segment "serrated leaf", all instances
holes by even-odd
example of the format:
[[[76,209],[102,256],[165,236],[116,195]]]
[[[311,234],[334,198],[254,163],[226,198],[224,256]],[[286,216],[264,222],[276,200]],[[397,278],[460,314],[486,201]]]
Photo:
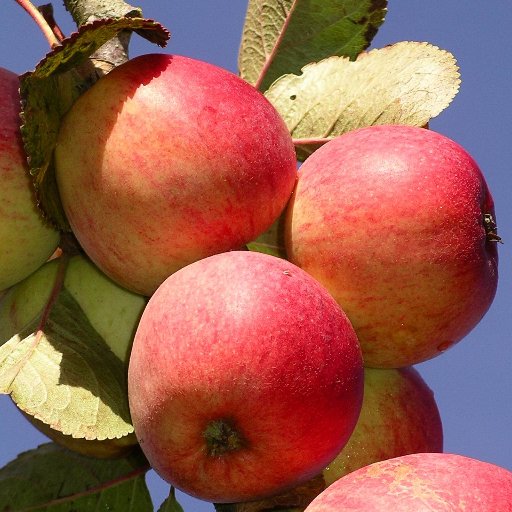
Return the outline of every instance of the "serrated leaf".
[[[331,138],[361,127],[378,124],[400,124],[423,126],[449,105],[457,93],[460,85],[460,78],[455,58],[452,54],[428,43],[402,42],[381,49],[377,49],[360,55],[355,62],[347,58],[333,57],[305,66],[301,75],[286,75],[277,80],[265,94],[281,114],[296,142],[298,157],[302,159]]]
[[[50,443],[23,453],[0,470],[0,510],[22,512],[34,511],[43,512],[63,512],[78,511],[83,512],[105,510],[112,512],[148,512],[154,510],[144,476],[149,467],[146,460],[141,454],[135,454],[128,457],[109,461],[97,460],[79,455]]]
[[[70,229],[59,198],[52,158],[61,120],[65,114],[88,85],[77,69],[86,62],[87,58],[101,46],[124,30],[131,30],[164,47],[169,36],[168,31],[157,22],[140,18],[126,17],[125,18],[96,20],[90,23],[82,25],[78,31],[62,41],[60,45],[54,48],[36,67],[34,71],[25,74],[20,77],[20,91],[22,99],[22,135],[39,207],[48,219],[58,228],[65,231]]]
[[[177,500],[175,494],[175,489],[171,486],[169,497],[162,503],[157,512],[184,512],[183,509]]]
[[[269,229],[253,241],[247,244],[247,248],[251,251],[264,253],[281,258],[286,259],[286,252],[284,240],[284,219],[285,211],[272,225]]]
[[[14,336],[0,347],[0,392],[10,394],[13,400],[22,411],[60,432],[77,438],[101,440],[120,438],[133,432],[130,418],[127,395],[126,370],[122,362],[115,356],[92,326],[76,301],[67,290],[62,289],[41,331],[29,325],[22,334]]]
[[[334,55],[354,58],[368,47],[379,27],[383,23],[386,12],[387,0],[250,0],[243,31],[239,57],[239,69],[242,77],[262,90],[266,90],[274,80],[286,73],[297,73],[306,64]]]

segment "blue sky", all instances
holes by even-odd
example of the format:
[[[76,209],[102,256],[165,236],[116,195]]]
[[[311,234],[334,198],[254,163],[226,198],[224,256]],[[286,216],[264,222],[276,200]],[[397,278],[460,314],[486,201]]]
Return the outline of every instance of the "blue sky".
[[[452,52],[458,60],[462,77],[461,90],[450,107],[431,123],[430,127],[461,143],[476,159],[485,175],[496,203],[497,223],[505,244],[500,246],[500,281],[497,296],[488,314],[464,340],[441,356],[417,367],[435,394],[443,422],[445,435],[445,451],[462,454],[512,469],[512,440],[510,429],[512,422],[512,353],[511,344],[512,322],[511,254],[512,238],[512,175],[510,167],[512,160],[512,105],[510,97],[510,47],[508,35],[512,17],[509,0],[465,3],[452,1],[390,0],[388,17],[371,46],[378,47],[404,40],[427,41]],[[135,4],[142,7],[146,16],[160,21],[172,31],[172,39],[165,52],[187,55],[236,71],[237,54],[246,5],[245,1],[220,0],[193,2],[185,0],[141,0]],[[31,20],[14,1],[3,0],[2,19],[5,28],[0,33],[0,66],[19,73],[30,70],[47,51],[47,43]],[[46,440],[24,420],[6,397],[0,397],[0,467],[22,452]],[[156,503],[163,501],[168,489],[153,473],[147,478]],[[72,32],[73,26],[60,1],[54,3],[56,19],[66,33]],[[161,50],[135,36],[132,45],[132,56]],[[186,510],[199,512],[213,509],[209,504],[201,504],[180,496]]]

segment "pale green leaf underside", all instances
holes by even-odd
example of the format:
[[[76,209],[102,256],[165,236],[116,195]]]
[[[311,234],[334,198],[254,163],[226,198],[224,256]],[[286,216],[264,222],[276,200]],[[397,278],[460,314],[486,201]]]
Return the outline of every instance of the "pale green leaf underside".
[[[149,512],[153,510],[151,499],[145,482],[144,475],[148,468],[147,462],[140,454],[113,460],[97,460],[79,455],[50,443],[21,454],[14,460],[0,470],[0,510],[49,512],[90,511],[133,512]]]
[[[62,290],[43,331],[28,330],[25,334],[14,336],[0,347],[0,392],[10,395],[20,409],[58,431],[77,438],[102,440],[120,438],[133,432],[128,406],[125,370],[123,364],[111,351],[93,328],[76,302],[67,291]]]
[[[361,54],[355,62],[347,58],[331,57],[317,63],[312,63],[304,67],[301,75],[285,75],[275,82],[265,95],[273,103],[284,119],[294,139],[314,139],[307,143],[298,149],[306,152],[310,149],[316,149],[315,140],[326,140],[361,127],[379,124],[400,124],[423,126],[448,106],[457,93],[460,85],[460,78],[456,61],[452,54],[428,43],[403,42]]]
[[[383,23],[386,11],[387,0],[250,0],[243,32],[239,58],[239,67],[241,76],[250,83],[255,84],[262,90],[266,90],[273,81],[285,73],[296,73],[307,63],[320,60],[331,55],[346,56],[353,58],[368,47],[379,26]]]

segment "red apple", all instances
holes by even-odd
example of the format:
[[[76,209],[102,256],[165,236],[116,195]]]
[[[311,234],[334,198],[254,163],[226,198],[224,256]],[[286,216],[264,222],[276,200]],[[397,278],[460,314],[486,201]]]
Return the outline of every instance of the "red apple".
[[[363,387],[362,361],[359,344],[348,319],[328,292],[305,272],[288,262],[265,254],[239,251],[216,255],[192,264],[170,276],[152,296],[143,314],[136,334],[129,365],[129,403],[136,435],[151,465],[164,479],[187,493],[205,500],[219,502],[245,501],[275,493],[309,479],[321,471],[343,447],[352,431],[360,411]]]
[[[133,291],[149,295],[173,272],[194,261],[216,253],[239,248],[266,230],[284,209],[296,181],[296,162],[294,148],[288,129],[274,108],[259,91],[232,73],[207,63],[184,57],[152,54],[138,57],[120,66],[101,79],[75,103],[62,124],[55,154],[58,184],[64,208],[76,236],[91,259],[111,278]]]
[[[396,369],[364,369],[364,396],[360,415],[354,430],[345,446],[332,462],[318,475],[306,483],[278,495],[260,500],[233,505],[232,511],[263,511],[279,509],[288,510],[301,510],[328,486],[349,473],[372,463],[412,453],[441,452],[443,445],[443,431],[439,412],[432,392],[420,375],[413,367]]]
[[[28,171],[20,130],[20,110],[19,81],[17,75],[0,67],[0,236],[0,292],[19,282],[36,270],[48,259],[58,245],[59,233],[45,222],[36,206],[34,194]]]
[[[342,478],[326,489],[307,507],[305,512],[381,512],[385,511],[400,512],[512,512],[512,472],[495,465],[459,455],[436,453],[424,453],[404,456],[376,463],[358,470]]]
[[[328,485],[349,473],[360,468],[379,461],[413,453],[430,452],[443,452],[443,430],[440,415],[432,392],[415,368],[410,367],[398,369],[377,369],[365,368],[363,405],[357,424],[347,444],[340,453],[323,472],[324,481]]]
[[[287,212],[286,227],[286,243],[289,259],[324,284],[348,315],[359,337],[366,366],[383,367],[407,366],[436,356],[461,339],[480,321],[494,298],[498,276],[493,201],[482,174],[474,160],[460,145],[440,134],[420,128],[394,125],[368,127],[345,134],[329,142],[312,155],[301,167],[296,192]]]

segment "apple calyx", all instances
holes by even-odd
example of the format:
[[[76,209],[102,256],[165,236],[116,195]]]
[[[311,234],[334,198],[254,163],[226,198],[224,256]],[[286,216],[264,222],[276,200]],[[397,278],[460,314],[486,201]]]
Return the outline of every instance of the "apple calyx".
[[[501,237],[497,233],[497,226],[493,216],[491,213],[485,213],[483,217],[483,221],[487,239],[488,242],[492,242],[503,243]]]
[[[219,457],[231,452],[237,451],[247,445],[246,441],[244,437],[237,428],[233,420],[229,419],[217,419],[209,422],[204,431],[203,436],[206,442],[206,450],[208,455],[212,457]]]

